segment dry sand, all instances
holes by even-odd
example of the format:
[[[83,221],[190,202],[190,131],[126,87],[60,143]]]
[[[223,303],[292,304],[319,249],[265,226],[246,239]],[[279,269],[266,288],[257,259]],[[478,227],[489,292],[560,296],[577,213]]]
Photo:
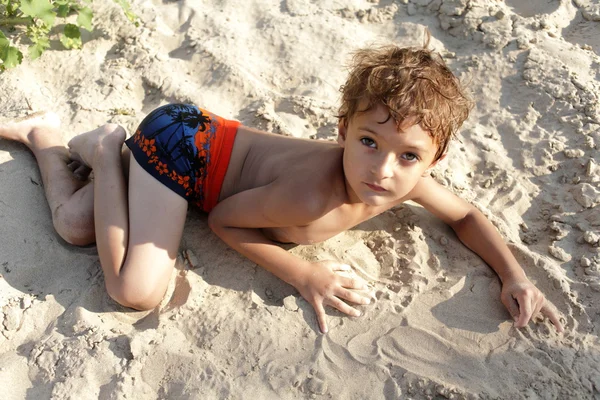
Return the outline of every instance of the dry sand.
[[[0,140],[0,396],[5,399],[154,399],[319,399],[474,398],[539,399],[600,398],[600,61],[600,6],[597,0],[469,0],[312,0],[132,1],[141,27],[131,25],[112,1],[94,1],[95,27],[81,51],[49,51],[40,59],[0,75],[1,114],[10,118],[34,110],[54,109],[64,121],[64,140],[111,120],[132,130],[151,109],[168,102],[192,102],[245,124],[284,134],[328,140],[335,139],[338,89],[345,79],[344,63],[353,49],[374,43],[421,44],[424,26],[431,30],[434,47],[443,54],[452,70],[468,83],[478,104],[450,150],[450,155],[435,171],[435,178],[481,209],[504,235],[529,276],[565,316],[566,332],[558,335],[547,320],[517,331],[499,299],[500,285],[492,270],[460,243],[448,227],[414,204],[405,204],[324,243],[289,250],[308,259],[334,258],[355,266],[355,272],[373,282],[378,301],[355,320],[330,311],[330,334],[319,335],[312,308],[290,287],[225,246],[206,226],[206,215],[190,210],[176,273],[162,307],[152,312],[130,312],[107,298],[95,249],[70,247],[55,235],[34,158],[24,146]]]

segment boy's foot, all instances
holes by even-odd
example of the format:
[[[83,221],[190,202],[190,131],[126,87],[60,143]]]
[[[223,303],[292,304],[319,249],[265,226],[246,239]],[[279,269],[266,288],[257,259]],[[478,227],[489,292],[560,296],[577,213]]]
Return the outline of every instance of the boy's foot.
[[[69,141],[68,146],[70,150],[70,155],[71,159],[75,160],[88,167],[93,168],[95,157],[101,155],[104,151],[115,152],[120,155],[121,148],[126,137],[125,131],[121,126],[114,124],[107,124],[94,130],[76,136]]]
[[[22,118],[4,122],[0,122],[0,138],[16,141],[27,145],[31,150],[40,135],[47,135],[48,132],[55,132],[60,126],[60,119],[57,114],[50,112],[37,112]],[[60,137],[55,138],[60,142]]]

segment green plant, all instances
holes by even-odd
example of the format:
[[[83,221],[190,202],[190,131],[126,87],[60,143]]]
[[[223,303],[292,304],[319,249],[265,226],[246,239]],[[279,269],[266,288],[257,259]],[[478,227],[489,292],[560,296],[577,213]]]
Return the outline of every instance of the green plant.
[[[30,42],[28,49],[28,55],[32,60],[40,57],[43,52],[50,47],[50,36],[53,28],[58,22],[65,22],[62,31],[59,35],[60,42],[66,49],[77,49],[82,47],[81,34],[81,29],[92,31],[93,12],[90,7],[92,0],[0,0],[0,27],[9,32],[9,36],[26,36]],[[13,68],[22,62],[23,54],[17,47],[13,46],[5,34],[0,29],[0,69]],[[137,25],[137,16],[132,12],[129,0],[114,0],[123,10],[128,19]],[[73,15],[77,15],[75,24],[66,22],[66,18]]]

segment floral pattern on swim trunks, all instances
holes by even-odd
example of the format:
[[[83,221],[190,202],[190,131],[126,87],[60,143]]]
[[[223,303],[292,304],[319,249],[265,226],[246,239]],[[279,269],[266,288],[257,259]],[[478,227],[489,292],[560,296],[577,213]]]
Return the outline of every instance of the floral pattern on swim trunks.
[[[221,119],[209,112],[192,105],[182,104],[169,104],[152,111],[142,122],[132,137],[126,142],[136,160],[149,173],[162,183],[192,203],[202,208],[204,203],[205,185],[207,181],[208,167],[211,162],[211,150],[215,137],[219,131]]]
[[[190,185],[191,179],[189,175],[182,175],[174,170],[169,171],[167,164],[159,160],[159,156],[156,154],[157,148],[155,145],[155,139],[149,139],[145,137],[142,132],[138,130],[133,137],[133,141],[137,144],[148,157],[147,164],[155,164],[155,168],[159,175],[166,175],[173,181],[185,189],[186,198],[193,194],[193,189]]]

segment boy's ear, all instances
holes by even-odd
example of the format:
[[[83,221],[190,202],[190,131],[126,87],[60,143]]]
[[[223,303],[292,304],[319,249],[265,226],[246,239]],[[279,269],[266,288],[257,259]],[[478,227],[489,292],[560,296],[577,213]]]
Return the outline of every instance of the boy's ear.
[[[434,167],[447,156],[447,153],[445,153],[438,158],[438,159],[431,163],[431,166],[430,164],[429,168],[433,168]]]
[[[337,139],[338,143],[341,147],[344,147],[345,142],[346,138],[347,128],[345,124],[345,119],[340,117],[338,125],[338,135]]]
[[[445,153],[436,160],[432,162],[425,172],[424,175],[425,176],[430,172],[427,172],[436,166],[436,165],[446,157],[447,153]]]

